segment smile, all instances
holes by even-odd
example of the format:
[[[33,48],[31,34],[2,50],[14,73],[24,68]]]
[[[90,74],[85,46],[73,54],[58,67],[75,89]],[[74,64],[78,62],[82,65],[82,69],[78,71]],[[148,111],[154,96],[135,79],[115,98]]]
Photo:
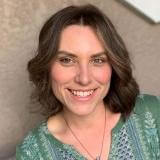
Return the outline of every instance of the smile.
[[[86,91],[73,90],[69,89],[70,92],[75,96],[82,97],[86,97],[92,95],[93,93],[96,89],[94,89]]]

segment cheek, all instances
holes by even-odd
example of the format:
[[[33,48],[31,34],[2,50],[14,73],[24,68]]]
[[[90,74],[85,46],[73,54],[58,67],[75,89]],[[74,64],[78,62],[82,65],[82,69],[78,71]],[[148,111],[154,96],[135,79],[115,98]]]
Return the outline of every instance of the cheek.
[[[54,83],[58,85],[61,85],[67,83],[74,77],[73,72],[66,69],[63,69],[65,68],[58,65],[55,65],[51,67],[51,76],[50,74],[52,83],[54,86]]]
[[[106,66],[108,67],[97,68],[99,69],[94,70],[93,74],[96,81],[97,81],[102,84],[105,84],[109,82],[111,78],[112,70],[110,66]]]
[[[51,74],[51,78],[52,82],[56,82],[61,84],[62,83],[63,84],[66,80],[67,82],[67,78],[68,79],[66,75],[68,74],[62,72],[60,69],[56,68],[54,68],[53,70],[52,68]]]

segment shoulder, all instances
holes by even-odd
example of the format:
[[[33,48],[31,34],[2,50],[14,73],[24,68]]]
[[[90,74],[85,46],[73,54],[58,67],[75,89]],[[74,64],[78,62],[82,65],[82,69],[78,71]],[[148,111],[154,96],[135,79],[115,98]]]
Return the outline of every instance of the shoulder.
[[[160,148],[159,144],[160,136],[160,97],[158,96],[149,95],[145,94],[142,94],[137,97],[137,98],[134,110],[126,123],[127,125],[128,130],[127,130],[131,138],[132,140],[133,138],[133,144],[135,147],[135,149],[138,145],[141,149],[137,153],[140,151],[145,154],[144,155],[144,156],[149,158],[150,159],[155,159],[155,157],[159,158],[159,152]]]
[[[41,123],[41,124],[28,133],[28,134],[24,139],[22,143],[17,146],[16,151],[16,159],[19,160],[26,160],[30,159],[29,160],[41,159],[43,158],[39,158],[42,157],[41,148],[41,144],[42,146],[45,140],[46,140],[45,135],[46,134],[45,131],[46,130],[45,127],[46,127],[45,123]]]
[[[155,96],[146,94],[142,94],[138,95],[138,96],[136,100],[135,108],[134,110],[135,112],[141,114],[139,113],[144,113],[145,111],[149,111],[153,113],[156,117],[156,115],[158,116],[160,112],[160,98],[159,96]]]
[[[152,119],[156,124],[158,129],[160,130],[160,115],[159,117],[160,113],[160,98],[159,96],[155,96],[146,94],[142,94],[138,96],[136,102],[134,110],[134,112],[133,112],[136,116],[137,117],[142,120],[142,121],[147,119],[150,120]]]
[[[139,94],[137,97],[137,101],[145,101],[149,103],[151,102],[152,103],[159,103],[160,106],[160,96],[156,96],[147,94]]]
[[[58,114],[49,118],[47,122],[47,126],[50,133],[55,136],[55,135],[61,135],[66,133],[67,129],[66,124],[63,117],[61,113]],[[56,136],[58,137],[60,136]]]

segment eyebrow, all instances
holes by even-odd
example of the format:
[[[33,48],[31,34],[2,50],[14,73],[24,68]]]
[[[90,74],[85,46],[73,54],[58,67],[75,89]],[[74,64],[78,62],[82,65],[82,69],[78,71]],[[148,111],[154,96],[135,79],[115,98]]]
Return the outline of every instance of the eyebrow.
[[[58,50],[57,55],[62,55],[60,54],[65,55],[75,58],[77,58],[77,56],[73,53],[66,51],[59,51]],[[91,58],[94,58],[102,56],[107,56],[106,51],[101,51],[103,52],[96,53],[91,56]]]

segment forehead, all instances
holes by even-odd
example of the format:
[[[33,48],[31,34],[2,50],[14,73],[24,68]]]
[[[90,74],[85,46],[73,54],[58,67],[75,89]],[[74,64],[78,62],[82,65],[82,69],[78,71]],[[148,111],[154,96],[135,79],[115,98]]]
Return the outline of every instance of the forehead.
[[[104,48],[102,43],[96,33],[90,26],[76,25],[70,25],[63,30],[61,34],[59,47],[59,51],[65,51],[73,53],[85,53],[83,54],[89,53],[87,54],[95,53],[104,52]]]

